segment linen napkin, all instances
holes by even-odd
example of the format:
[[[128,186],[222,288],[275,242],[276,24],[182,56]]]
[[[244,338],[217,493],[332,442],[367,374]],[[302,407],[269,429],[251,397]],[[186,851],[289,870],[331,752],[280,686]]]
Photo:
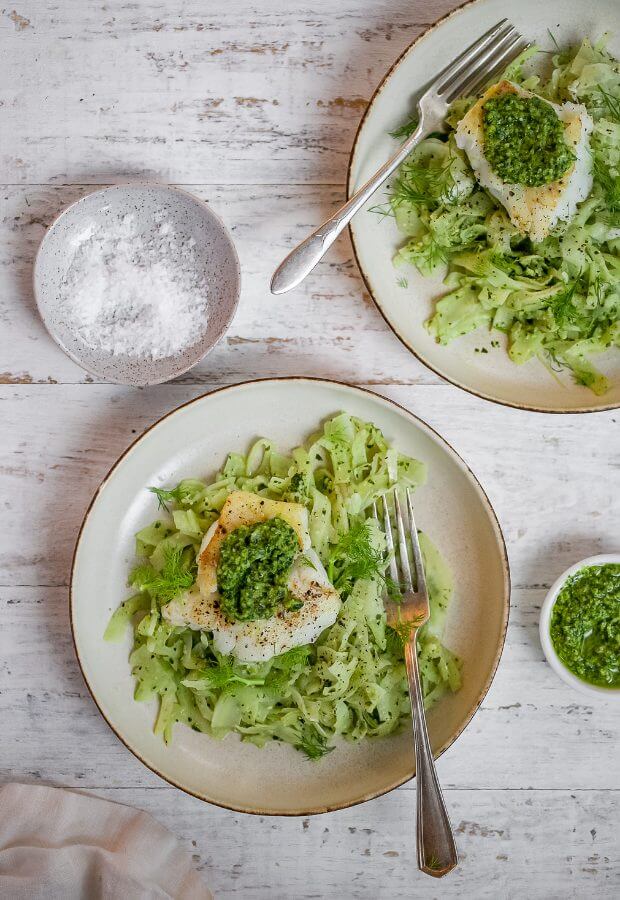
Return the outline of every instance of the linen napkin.
[[[150,900],[154,898],[172,898],[180,900],[212,900],[212,896],[192,867],[191,859],[171,833],[147,814],[127,806],[63,789],[36,785],[6,784],[0,788],[0,897],[15,900],[118,900]]]

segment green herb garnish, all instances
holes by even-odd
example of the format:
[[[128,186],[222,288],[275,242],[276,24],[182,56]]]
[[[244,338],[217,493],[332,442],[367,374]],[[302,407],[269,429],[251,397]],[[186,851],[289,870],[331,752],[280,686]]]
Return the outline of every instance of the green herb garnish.
[[[228,659],[220,661],[218,665],[208,666],[207,668],[198,670],[197,677],[190,674],[184,683],[192,687],[199,685],[201,680],[207,680],[210,687],[220,689],[229,684],[238,683],[245,685],[263,685],[265,682],[265,678],[245,676],[235,671],[232,660]]]
[[[312,725],[308,724],[303,729],[300,741],[295,747],[300,750],[310,759],[317,760],[321,758],[334,749],[334,747],[327,746],[327,738],[322,734]]]
[[[298,647],[295,647],[283,654],[274,658],[271,669],[266,681],[266,685],[270,690],[280,694],[290,688],[293,678],[293,673],[296,668],[303,670],[308,666],[312,651],[312,645],[303,645]]]
[[[564,324],[574,321],[578,314],[574,301],[575,292],[577,287],[577,279],[553,296],[549,305],[555,320],[559,324]]]
[[[607,165],[595,156],[593,160],[593,175],[595,180],[599,185],[602,190],[608,213],[608,218],[613,225],[618,223],[620,215],[620,175],[613,175]]]
[[[557,40],[549,28],[546,28],[547,32],[552,43],[555,49],[558,53],[561,52],[561,49],[557,41]]]
[[[191,588],[195,580],[195,565],[192,565],[191,557],[180,548],[169,548],[164,553],[164,564],[160,572],[149,564],[141,564],[134,569],[129,578],[129,584],[140,591],[147,591],[153,598],[161,603],[166,603],[183,591]]]
[[[169,512],[169,503],[180,501],[180,489],[178,485],[177,488],[171,490],[155,487],[150,487],[147,489],[157,497],[159,507]]]
[[[348,532],[343,535],[332,551],[328,566],[328,573],[334,587],[344,596],[349,594],[356,580],[361,579],[370,579],[376,577],[384,577],[386,562],[384,553],[373,545],[371,526],[369,520],[359,520],[352,523]]]
[[[620,124],[620,101],[599,85],[598,89],[603,98],[603,100],[609,114],[610,119]]]
[[[406,139],[411,136],[418,127],[419,121],[417,117],[413,116],[393,131],[389,132],[390,136],[396,139]]]
[[[413,159],[409,159],[401,168],[392,188],[391,205],[397,207],[402,204],[430,205],[443,196],[448,202],[451,182],[451,161],[441,166],[432,166],[424,164]]]

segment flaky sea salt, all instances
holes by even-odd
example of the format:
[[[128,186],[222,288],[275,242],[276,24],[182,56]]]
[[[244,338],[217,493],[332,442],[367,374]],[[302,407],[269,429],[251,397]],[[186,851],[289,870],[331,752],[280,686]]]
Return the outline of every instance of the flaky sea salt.
[[[207,301],[207,284],[198,264],[195,239],[182,236],[162,214],[145,232],[133,215],[124,216],[113,233],[94,222],[88,225],[74,243],[75,253],[60,287],[60,310],[66,325],[92,350],[111,355],[158,359],[178,355],[196,342],[205,331],[209,315]]]

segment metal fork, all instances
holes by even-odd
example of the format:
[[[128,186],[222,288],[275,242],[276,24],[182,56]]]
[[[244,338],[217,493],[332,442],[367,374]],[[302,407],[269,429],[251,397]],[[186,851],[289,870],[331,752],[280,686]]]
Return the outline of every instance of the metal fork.
[[[321,259],[352,218],[383,183],[405,159],[418,143],[431,133],[445,130],[445,117],[450,103],[459,96],[473,93],[493,75],[511,62],[528,46],[513,26],[504,18],[468,48],[441,72],[420,98],[417,105],[418,121],[417,128],[401,147],[346,203],[288,255],[275,271],[271,283],[271,293],[276,294],[285,293],[300,284]]]
[[[404,640],[405,659],[411,701],[416,767],[416,794],[417,850],[418,866],[420,870],[435,877],[443,877],[458,864],[458,856],[453,833],[437,777],[427,731],[417,656],[417,636],[419,628],[427,622],[430,615],[429,600],[420,546],[412,508],[411,491],[406,489],[408,528],[406,524],[397,490],[393,493],[398,550],[396,555],[393,524],[386,496],[382,495],[383,523],[389,555],[389,568],[392,581],[399,586],[401,593],[400,602],[386,598],[385,605],[388,625],[395,627]],[[410,539],[413,562],[412,568],[407,540],[407,534]],[[376,506],[373,502],[372,511],[374,517],[380,524]]]

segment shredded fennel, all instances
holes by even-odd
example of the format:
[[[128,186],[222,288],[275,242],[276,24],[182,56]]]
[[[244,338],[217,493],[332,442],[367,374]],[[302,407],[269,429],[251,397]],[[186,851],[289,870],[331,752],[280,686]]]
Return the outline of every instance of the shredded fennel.
[[[258,441],[246,456],[232,452],[213,481],[184,480],[172,490],[153,489],[167,514],[136,534],[136,552],[141,561],[129,578],[135,593],[113,614],[104,637],[121,641],[130,625],[135,636],[130,661],[136,681],[135,700],[160,699],[155,731],[169,743],[177,721],[219,739],[232,731],[261,748],[269,739],[288,742],[314,760],[326,754],[338,736],[351,740],[393,733],[411,715],[401,640],[386,624],[383,601],[387,560],[378,528],[364,519],[374,499],[393,487],[416,487],[426,481],[425,465],[391,447],[376,426],[343,413],[332,418],[306,444],[283,456],[267,439]],[[249,490],[270,498],[302,503],[308,508],[312,543],[344,601],[338,619],[313,645],[297,647],[264,663],[248,664],[217,654],[209,633],[173,626],[160,616],[163,603],[192,584],[196,576],[195,558],[204,533],[217,518],[228,494],[235,489]],[[422,533],[421,541],[432,608],[431,620],[419,635],[420,666],[426,706],[461,685],[460,662],[441,642],[446,611],[452,592],[452,577],[434,544]]]
[[[620,346],[620,64],[605,50],[605,38],[593,44],[586,38],[581,45],[552,53],[549,78],[524,74],[523,64],[539,50],[530,47],[502,76],[556,103],[570,102],[583,104],[594,121],[591,148],[594,185],[571,222],[561,223],[539,244],[518,233],[501,205],[476,180],[465,153],[457,148],[453,129],[477,98],[471,97],[454,101],[447,118],[448,133],[428,138],[419,145],[401,167],[391,189],[389,206],[378,211],[393,215],[406,241],[395,256],[395,265],[413,264],[424,276],[446,271],[446,292],[438,301],[426,328],[442,345],[476,329],[499,330],[507,335],[509,356],[518,365],[534,357],[551,367],[569,369],[576,381],[601,396],[609,387],[606,377],[592,364],[592,355]]]

